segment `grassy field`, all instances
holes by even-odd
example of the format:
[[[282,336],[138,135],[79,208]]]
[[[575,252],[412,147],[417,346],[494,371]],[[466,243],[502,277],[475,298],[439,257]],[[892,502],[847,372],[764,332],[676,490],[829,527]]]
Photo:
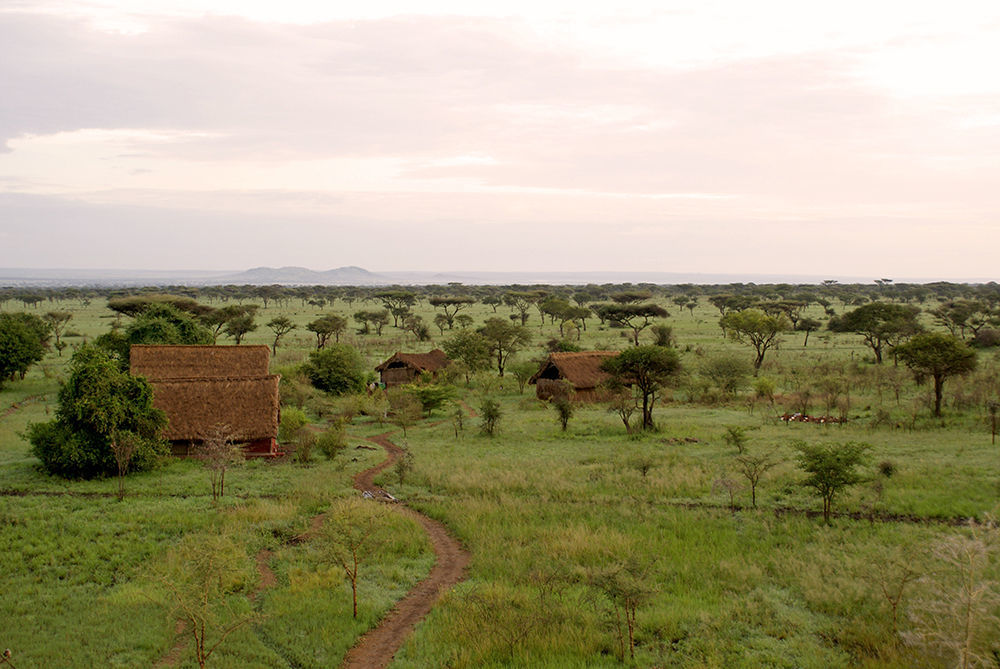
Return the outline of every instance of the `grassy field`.
[[[670,323],[687,374],[656,407],[657,432],[628,436],[618,418],[599,406],[579,407],[563,433],[552,409],[512,381],[478,380],[458,393],[474,410],[487,395],[501,401],[500,434],[484,437],[471,417],[457,435],[447,409],[391,438],[414,455],[414,468],[401,484],[390,468],[379,481],[395,495],[450,527],[472,553],[470,579],[447,595],[397,656],[397,667],[654,667],[953,667],[956,651],[929,639],[958,617],[939,612],[959,596],[960,565],[943,557],[946,547],[966,545],[976,532],[961,521],[1000,515],[1000,447],[991,444],[984,402],[1000,395],[997,354],[981,352],[979,370],[969,377],[947,381],[945,417],[930,418],[928,386],[916,386],[902,368],[872,365],[859,336],[814,332],[805,348],[802,333],[792,333],[766,359],[760,374],[774,385],[774,397],[756,397],[750,386],[727,398],[699,374],[706,360],[728,353],[752,357],[749,348],[722,338],[714,306],[676,311]],[[336,667],[349,646],[431,567],[432,555],[417,524],[393,514],[379,518],[386,537],[362,574],[359,619],[351,618],[349,584],[331,560],[331,548],[323,534],[298,542],[320,512],[344,513],[354,474],[382,460],[382,452],[355,448],[363,437],[392,429],[360,416],[349,426],[349,449],[335,461],[250,463],[227,475],[227,495],[213,504],[208,474],[197,461],[178,461],[128,478],[126,500],[115,500],[115,480],[68,481],[43,474],[21,435],[28,423],[51,419],[57,389],[73,346],[107,331],[114,318],[102,302],[41,305],[75,312],[63,357],[51,353],[21,381],[8,382],[0,393],[0,539],[3,549],[0,647],[11,647],[16,666],[150,666],[172,652],[177,621],[167,584],[190,551],[223,540],[238,556],[219,601],[218,623],[248,620],[210,659],[210,666]],[[870,443],[864,481],[835,499],[831,525],[822,522],[820,500],[802,486],[794,444]],[[302,327],[321,311],[293,302],[258,312],[259,327],[244,343],[271,344],[267,320],[285,314],[300,327],[285,338],[271,366],[290,377],[314,344]],[[756,510],[724,433],[731,425],[745,428],[750,453],[768,453],[775,464],[758,484]],[[383,336],[347,334],[372,368],[397,350],[427,351],[449,335],[423,343],[389,325]],[[1000,614],[1000,603],[984,601],[974,644],[989,666],[1000,666],[1000,627],[986,616]],[[1000,577],[996,530],[977,530],[993,550],[972,575],[995,598]],[[584,348],[623,349],[630,340],[592,318],[578,343]],[[846,425],[784,424],[776,416],[796,410],[849,416]],[[558,326],[528,321],[536,342],[518,358],[537,359]],[[297,400],[320,425],[338,405],[314,393]],[[277,584],[258,593],[257,555],[269,550]],[[322,311],[346,315],[376,306],[338,302]],[[194,666],[190,644],[177,651],[178,666]],[[477,323],[494,314],[487,305],[468,310]],[[890,593],[903,584],[894,624]],[[416,308],[429,323],[435,312],[423,301]]]

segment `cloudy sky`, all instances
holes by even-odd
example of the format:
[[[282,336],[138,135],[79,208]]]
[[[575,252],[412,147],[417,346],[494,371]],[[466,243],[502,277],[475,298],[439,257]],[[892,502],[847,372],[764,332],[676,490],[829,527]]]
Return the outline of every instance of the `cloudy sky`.
[[[372,270],[610,270],[952,279],[1000,279],[1000,2],[707,0],[605,3],[539,1],[299,2],[292,0],[1,0],[0,5],[0,267],[219,269],[296,265],[320,269],[356,264]]]

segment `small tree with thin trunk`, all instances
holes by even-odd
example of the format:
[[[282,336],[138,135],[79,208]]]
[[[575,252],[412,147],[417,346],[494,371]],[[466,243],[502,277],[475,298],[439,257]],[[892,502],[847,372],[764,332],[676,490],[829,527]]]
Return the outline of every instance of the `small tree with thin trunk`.
[[[800,441],[794,446],[799,452],[798,464],[808,475],[801,485],[813,488],[823,501],[823,516],[826,523],[830,522],[832,504],[836,495],[847,488],[864,480],[857,469],[866,459],[870,446],[864,443],[852,442],[841,444],[819,445],[810,445]]]
[[[956,336],[939,333],[923,333],[913,337],[908,341],[897,346],[895,351],[899,359],[913,371],[918,383],[927,377],[933,378],[935,399],[934,416],[941,417],[941,410],[943,383],[948,377],[963,375],[975,370],[977,361],[976,352]]]
[[[482,432],[488,436],[492,437],[498,431],[499,423],[502,414],[499,402],[491,398],[484,398],[480,406],[481,428]]]
[[[272,346],[272,351],[275,356],[280,341],[282,337],[296,328],[293,322],[288,317],[280,316],[273,319],[266,324],[275,335]]]
[[[213,502],[225,494],[225,474],[231,467],[243,464],[245,458],[241,447],[233,441],[231,428],[227,424],[217,423],[208,428],[202,436],[202,441],[196,450],[197,456],[202,459],[206,467],[211,472],[211,479]]]
[[[331,509],[321,531],[330,560],[342,569],[351,586],[352,594],[352,613],[356,620],[358,612],[358,586],[361,567],[378,552],[379,547],[383,541],[384,508],[373,503],[355,499],[342,501]]]
[[[736,458],[739,472],[745,477],[750,485],[752,505],[756,509],[756,489],[763,475],[770,469],[776,466],[778,462],[772,459],[770,455],[744,453]]]
[[[196,663],[203,669],[212,655],[227,638],[238,629],[259,620],[259,615],[245,608],[246,598],[233,596],[245,588],[250,580],[246,565],[250,563],[244,551],[229,536],[209,533],[186,536],[177,547],[169,551],[165,563],[155,578],[167,592],[172,605],[171,616],[185,621],[187,631],[193,638]]]
[[[563,432],[567,430],[568,424],[574,412],[574,408],[573,404],[567,396],[557,396],[552,398],[551,404],[556,412],[559,421]]]
[[[131,463],[142,443],[141,437],[129,431],[115,431],[112,436],[110,445],[117,467],[118,491],[117,499],[123,501],[125,494],[125,488],[124,484],[125,476]]]

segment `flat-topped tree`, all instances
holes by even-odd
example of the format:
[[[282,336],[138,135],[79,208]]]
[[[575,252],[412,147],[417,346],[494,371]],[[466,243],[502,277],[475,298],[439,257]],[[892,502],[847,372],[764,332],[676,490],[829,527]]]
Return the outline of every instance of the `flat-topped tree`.
[[[753,346],[756,354],[754,362],[755,376],[759,373],[766,351],[780,343],[780,334],[790,329],[790,323],[783,314],[775,315],[768,315],[758,309],[746,309],[742,311],[731,311],[725,314],[720,320],[720,326],[730,339]]]
[[[387,290],[375,293],[372,297],[382,303],[385,308],[389,311],[393,318],[393,325],[398,328],[400,320],[409,314],[411,308],[417,301],[417,295],[412,292],[404,290]]]
[[[886,346],[895,346],[905,339],[921,332],[923,328],[916,320],[920,312],[919,307],[883,302],[871,302],[830,320],[828,327],[833,332],[853,332],[862,336],[867,345],[873,350],[877,364],[883,363],[883,352]]]
[[[642,304],[625,303],[627,304],[607,304],[596,306],[595,311],[603,320],[623,326],[631,329],[633,333],[633,342],[635,346],[639,346],[639,336],[642,330],[650,326],[655,318],[663,318],[671,316],[664,308],[652,303]]]
[[[429,298],[428,302],[436,308],[441,308],[449,330],[454,328],[454,319],[458,312],[476,302],[475,298],[469,295],[459,295],[457,296],[439,296]]]
[[[306,330],[313,332],[316,336],[317,350],[323,349],[326,345],[331,337],[335,337],[335,341],[339,343],[339,335],[346,329],[347,323],[346,319],[340,316],[333,314],[327,314],[312,321],[306,325]]]
[[[491,352],[496,360],[499,376],[503,377],[506,363],[509,358],[531,342],[531,335],[527,328],[499,318],[489,318],[478,331],[489,343]]]
[[[978,364],[975,351],[957,337],[940,333],[922,333],[913,337],[908,341],[897,346],[896,353],[899,359],[915,373],[918,383],[927,377],[932,377],[934,384],[935,401],[934,416],[941,417],[941,410],[943,383],[948,377],[964,375],[974,370]]]
[[[612,375],[612,384],[616,387],[632,386],[641,397],[643,429],[652,429],[654,425],[652,417],[653,406],[660,391],[670,383],[680,370],[681,366],[677,352],[670,348],[655,346],[637,346],[626,350],[618,355],[603,362],[600,368]]]

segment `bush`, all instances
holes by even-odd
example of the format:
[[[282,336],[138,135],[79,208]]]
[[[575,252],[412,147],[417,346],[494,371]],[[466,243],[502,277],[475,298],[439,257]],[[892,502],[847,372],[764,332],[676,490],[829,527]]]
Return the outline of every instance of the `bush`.
[[[491,398],[484,398],[480,406],[481,426],[482,433],[492,437],[498,430],[499,421],[502,414],[499,403],[495,400]]]
[[[971,341],[972,345],[979,348],[987,348],[1000,346],[1000,330],[996,329],[982,328]]]
[[[95,346],[85,345],[75,353],[70,363],[70,376],[59,392],[57,416],[53,422],[29,425],[27,435],[35,454],[48,472],[62,476],[87,478],[118,473],[118,468],[111,447],[112,437],[117,433],[132,432],[138,444],[129,466],[134,471],[152,468],[167,451],[167,445],[159,436],[166,423],[165,414],[152,406],[152,389],[142,377],[133,377],[123,370],[112,356]]]
[[[745,357],[732,354],[726,353],[704,359],[699,366],[701,374],[712,381],[719,390],[730,397],[746,386],[753,372],[752,364]]]
[[[316,446],[323,455],[329,460],[335,460],[346,448],[345,431],[342,423],[338,422],[333,426],[321,433],[316,440]]]
[[[323,349],[310,353],[308,361],[304,364],[302,370],[316,388],[335,395],[340,395],[364,391],[366,372],[364,363],[358,352],[347,344],[329,344]]]

